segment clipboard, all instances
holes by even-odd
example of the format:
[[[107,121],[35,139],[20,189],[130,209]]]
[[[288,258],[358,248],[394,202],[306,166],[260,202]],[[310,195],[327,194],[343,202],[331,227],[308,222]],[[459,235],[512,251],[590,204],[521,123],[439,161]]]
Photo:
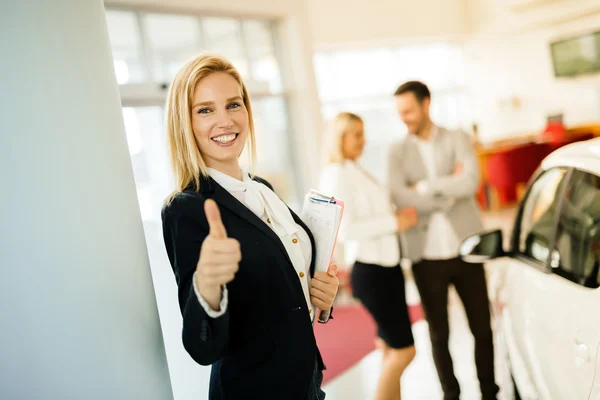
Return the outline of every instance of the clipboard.
[[[315,272],[320,271],[327,272],[332,259],[343,214],[344,206],[343,201],[311,189],[305,196],[302,211],[300,217],[310,230],[315,240],[315,249],[312,250],[316,252],[315,263]],[[329,310],[321,310],[318,319],[327,321]]]

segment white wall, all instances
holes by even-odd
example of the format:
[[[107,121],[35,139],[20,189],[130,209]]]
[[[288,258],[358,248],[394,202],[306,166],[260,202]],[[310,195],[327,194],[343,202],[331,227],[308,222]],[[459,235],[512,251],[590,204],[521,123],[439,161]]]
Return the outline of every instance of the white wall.
[[[0,15],[4,16],[0,30],[0,75],[4,84],[0,96],[0,181],[2,185],[0,209],[0,399],[15,399],[166,400],[172,397],[165,354],[127,144],[102,1],[63,0],[51,2],[15,0],[0,2]]]
[[[600,11],[600,2],[596,0],[467,0],[467,6],[472,34],[500,34],[531,31],[557,25],[564,22],[572,21],[591,14]],[[510,6],[515,4],[524,4],[520,7]]]
[[[479,123],[481,140],[488,141],[540,130],[544,127],[546,114],[554,112],[563,112],[568,125],[600,120],[599,78],[560,80],[554,79],[548,44],[552,39],[600,28],[600,0],[472,0],[450,1],[445,0],[399,1],[373,0],[369,2],[354,0],[310,0],[313,41],[317,50],[363,48],[445,41],[462,41],[465,45],[466,76],[474,122]],[[516,108],[511,105],[511,98],[520,98],[520,107]]]
[[[474,26],[476,30],[465,46],[468,84],[474,117],[479,124],[481,139],[487,141],[537,132],[544,128],[546,115],[550,113],[563,112],[567,126],[600,121],[600,78],[595,76],[572,79],[555,79],[548,44],[555,39],[600,29],[600,1],[545,1],[540,6],[513,11],[497,0],[473,0]],[[510,100],[516,97],[520,100],[520,105],[515,107]]]
[[[393,42],[413,40],[423,40],[423,38],[452,37],[461,36],[468,33],[469,27],[467,20],[466,0],[397,0],[393,1],[387,0],[310,0],[313,41],[318,49],[333,47],[346,47],[360,45],[364,43],[376,43],[380,45],[384,42]]]

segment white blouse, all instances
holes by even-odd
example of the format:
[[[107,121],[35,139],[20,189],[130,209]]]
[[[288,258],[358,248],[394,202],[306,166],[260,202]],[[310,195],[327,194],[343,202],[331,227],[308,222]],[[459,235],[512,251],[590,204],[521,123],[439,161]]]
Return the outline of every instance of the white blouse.
[[[343,261],[345,265],[350,266],[356,261],[379,265],[385,267],[396,267],[400,261],[400,248],[395,214],[388,191],[357,164],[352,161],[346,161],[342,163],[331,164],[326,167],[321,176],[320,191],[326,194],[338,198],[344,202],[344,211],[338,238],[343,248]]]
[[[301,226],[296,223],[290,211],[283,201],[270,189],[265,185],[251,179],[247,172],[243,172],[243,182],[212,168],[208,168],[209,175],[220,185],[255,214],[277,234],[284,246],[299,277],[311,319],[314,319],[313,307],[310,301],[310,266],[312,254],[312,249],[309,236]],[[196,287],[194,278],[194,289],[200,303],[208,315],[215,318],[224,314],[226,310],[228,294],[226,285],[224,287],[219,311],[212,310],[210,306],[202,297]]]

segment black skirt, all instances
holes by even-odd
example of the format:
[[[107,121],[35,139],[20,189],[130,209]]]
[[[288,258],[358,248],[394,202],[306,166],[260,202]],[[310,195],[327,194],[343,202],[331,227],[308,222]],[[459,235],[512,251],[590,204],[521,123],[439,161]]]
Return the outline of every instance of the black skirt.
[[[353,294],[365,307],[373,317],[377,324],[379,337],[384,340],[389,347],[399,349],[415,345],[411,327],[405,293],[405,283],[402,270],[399,265],[393,268],[364,263],[357,261],[352,268],[351,283]]]

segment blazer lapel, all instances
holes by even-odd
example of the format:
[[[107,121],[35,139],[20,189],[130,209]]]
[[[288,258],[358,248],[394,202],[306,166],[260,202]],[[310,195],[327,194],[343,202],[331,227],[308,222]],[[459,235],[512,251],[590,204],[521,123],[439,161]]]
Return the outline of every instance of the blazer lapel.
[[[201,190],[206,197],[214,200],[220,205],[226,208],[237,215],[245,221],[253,225],[273,241],[284,255],[288,261],[289,267],[295,272],[292,262],[286,249],[281,240],[273,230],[243,204],[239,201],[225,189],[210,177],[206,178],[202,177]],[[314,249],[314,239],[306,227],[305,227],[311,239],[311,243]],[[298,218],[291,212],[295,219]],[[314,250],[313,252],[314,259]]]

